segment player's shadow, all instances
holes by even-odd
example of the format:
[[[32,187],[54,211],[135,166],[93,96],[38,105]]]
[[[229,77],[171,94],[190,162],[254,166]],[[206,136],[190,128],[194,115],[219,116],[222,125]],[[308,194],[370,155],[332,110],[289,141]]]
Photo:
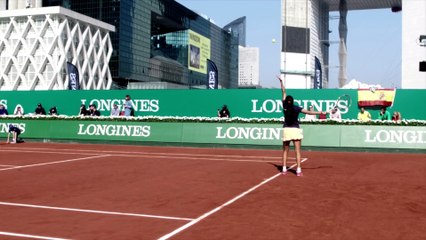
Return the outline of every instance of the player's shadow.
[[[316,167],[303,167],[302,169],[310,170],[315,169],[330,168],[334,168],[331,166],[320,166]],[[279,172],[282,172],[283,168],[282,165],[280,165],[273,163],[268,163],[274,166]],[[286,171],[289,171],[291,173],[296,174],[296,170],[294,167],[293,169],[289,169]]]
[[[283,168],[283,167],[284,166],[273,163],[267,163],[272,165],[280,172],[282,172]]]

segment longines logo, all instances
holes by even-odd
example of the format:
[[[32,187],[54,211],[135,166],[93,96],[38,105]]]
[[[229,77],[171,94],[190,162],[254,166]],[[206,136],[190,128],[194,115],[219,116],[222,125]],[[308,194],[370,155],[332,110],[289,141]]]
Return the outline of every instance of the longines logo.
[[[135,111],[142,112],[158,112],[160,108],[159,105],[159,100],[157,99],[132,99],[131,102],[132,106]],[[110,111],[113,105],[113,104],[117,104],[120,109],[121,109],[124,104],[125,100],[123,99],[92,99],[89,101],[86,99],[81,99],[81,103],[84,104],[88,105],[92,104],[96,105],[98,110],[101,111]]]
[[[422,143],[426,143],[426,131],[415,131],[407,130],[409,131],[399,130],[377,130],[379,131],[371,130],[365,130],[365,138],[364,142],[369,143],[404,143],[409,144]]]
[[[85,135],[94,136],[92,135],[101,136],[118,136],[139,137],[149,137],[151,132],[150,126],[138,125],[118,125],[98,124],[79,124],[79,129],[77,135]]]
[[[281,113],[283,108],[282,104],[282,100],[270,99],[265,100],[261,102],[257,99],[252,99],[252,108],[251,112],[254,113]],[[336,104],[336,100],[300,100],[294,99],[295,104],[307,110],[310,105],[313,106],[315,111],[328,111]],[[339,108],[342,109],[341,113],[344,114],[348,112],[348,102],[339,102]]]
[[[270,128],[248,127],[230,127],[226,128],[220,127],[216,127],[217,132],[216,139],[240,139],[263,140],[276,140],[281,138],[282,128]]]

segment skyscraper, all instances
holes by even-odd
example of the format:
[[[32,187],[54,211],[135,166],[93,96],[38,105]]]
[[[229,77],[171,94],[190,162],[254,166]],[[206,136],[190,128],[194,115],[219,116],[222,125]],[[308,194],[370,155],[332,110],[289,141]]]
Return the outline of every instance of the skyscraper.
[[[206,85],[207,77],[205,68],[207,57],[217,65],[219,74],[219,87],[224,88],[238,88],[238,40],[231,34],[173,0],[92,0],[80,1],[58,0],[43,0],[43,6],[60,5],[116,26],[116,32],[110,36],[114,50],[110,63],[110,67],[116,88],[202,88]],[[188,37],[192,34],[199,37],[204,42],[196,43]],[[199,57],[199,65],[191,65],[191,57]],[[191,55],[191,45],[193,46],[192,53],[200,55]]]
[[[244,47],[240,46],[239,49],[239,87],[255,87],[259,86],[259,48],[251,47]]]

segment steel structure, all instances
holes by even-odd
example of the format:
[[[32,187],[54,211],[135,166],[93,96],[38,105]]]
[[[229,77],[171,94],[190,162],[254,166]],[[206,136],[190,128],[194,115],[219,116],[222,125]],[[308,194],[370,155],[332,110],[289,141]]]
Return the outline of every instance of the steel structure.
[[[31,8],[0,11],[0,90],[61,90],[68,89],[68,76],[66,70],[68,61],[76,66],[79,72],[81,89],[110,89],[112,81],[110,70],[108,64],[112,54],[113,50],[109,33],[115,31],[114,26],[61,7],[48,7],[44,8]]]

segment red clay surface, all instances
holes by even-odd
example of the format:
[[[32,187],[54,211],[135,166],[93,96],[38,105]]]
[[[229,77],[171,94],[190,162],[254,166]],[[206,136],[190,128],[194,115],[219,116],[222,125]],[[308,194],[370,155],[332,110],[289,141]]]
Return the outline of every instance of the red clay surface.
[[[302,157],[308,160],[302,164],[304,177],[297,177],[291,173],[277,177],[281,151],[272,150],[216,149],[80,144],[24,143],[15,145],[2,145],[0,153],[0,239],[29,239],[16,237],[19,233],[34,237],[73,239],[157,239],[166,236],[175,239],[195,240],[206,239],[269,239],[426,239],[426,154],[302,152]],[[238,199],[234,198],[266,180],[252,191]],[[225,206],[221,206],[232,199],[236,200]]]

